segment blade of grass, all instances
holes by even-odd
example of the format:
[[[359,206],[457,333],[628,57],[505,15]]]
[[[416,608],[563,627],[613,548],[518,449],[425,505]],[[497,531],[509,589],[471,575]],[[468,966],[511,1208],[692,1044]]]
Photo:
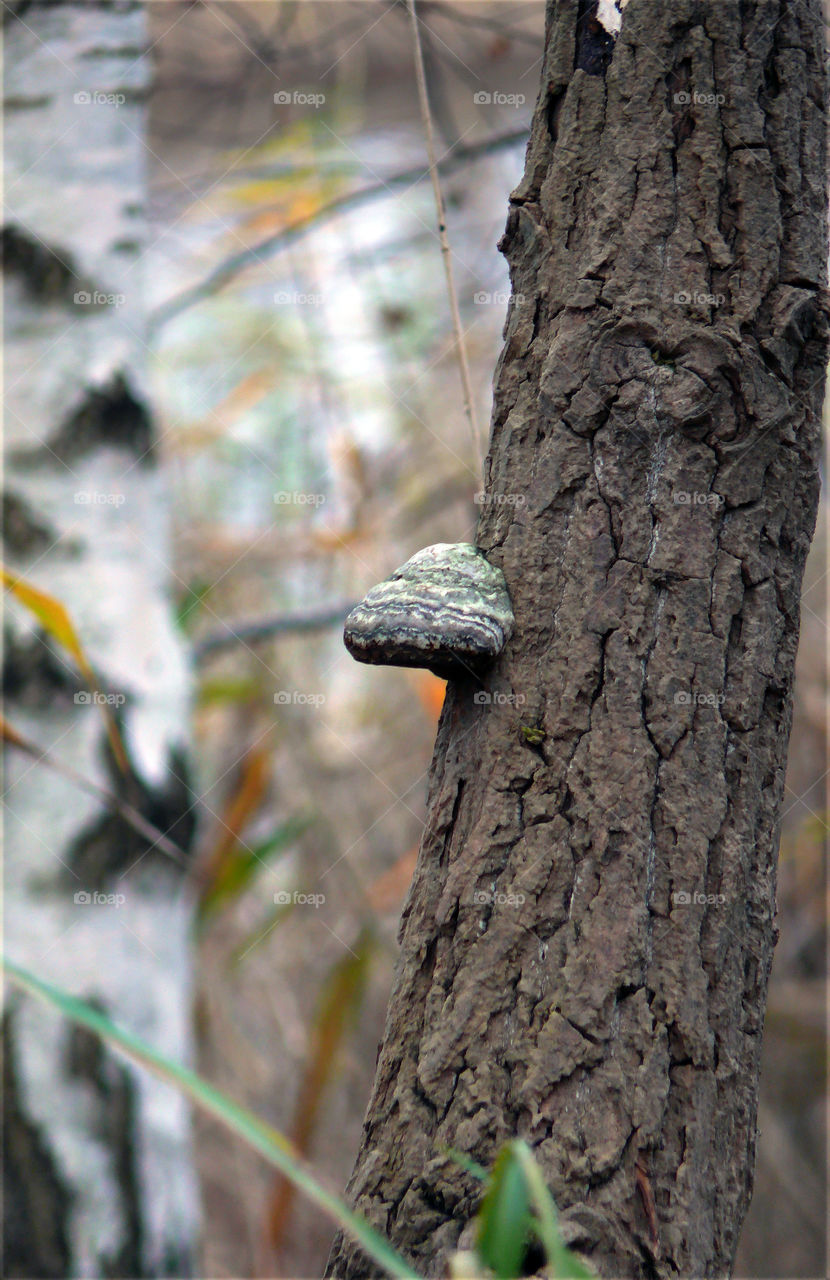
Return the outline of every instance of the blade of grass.
[[[262,804],[267,790],[272,762],[271,753],[264,745],[250,749],[241,762],[232,792],[223,805],[217,821],[216,830],[212,844],[202,856],[199,877],[203,884],[203,894],[209,894],[211,887],[221,875],[223,866],[227,858],[235,852],[239,843],[242,830]]]
[[[250,850],[242,844],[228,851],[216,872],[213,881],[203,893],[198,905],[198,926],[202,928],[218,910],[223,909],[238,898],[262,870],[286,852],[311,823],[309,818],[296,816],[287,820],[265,841]]]
[[[293,914],[296,904],[292,901],[286,904],[277,904],[256,927],[253,931],[247,934],[231,953],[229,963],[231,969],[235,968],[257,948],[261,945],[274,929]]]
[[[563,1243],[559,1230],[557,1210],[541,1171],[526,1143],[521,1140],[514,1140],[510,1145],[515,1159],[521,1168],[535,1213],[535,1225],[546,1255],[554,1280],[595,1280],[594,1272]]]
[[[507,1144],[500,1152],[495,1162],[479,1213],[476,1245],[479,1256],[499,1280],[513,1280],[520,1275],[530,1229],[530,1189],[523,1169],[517,1159],[511,1144]]]
[[[408,1280],[420,1280],[417,1272],[368,1224],[319,1183],[284,1135],[229,1098],[190,1070],[168,1059],[134,1035],[120,1028],[83,1001],[40,979],[4,956],[2,964],[7,976],[14,984],[55,1008],[74,1022],[90,1030],[131,1059],[179,1090],[261,1154],[290,1179],[299,1190],[315,1203],[392,1276]]]

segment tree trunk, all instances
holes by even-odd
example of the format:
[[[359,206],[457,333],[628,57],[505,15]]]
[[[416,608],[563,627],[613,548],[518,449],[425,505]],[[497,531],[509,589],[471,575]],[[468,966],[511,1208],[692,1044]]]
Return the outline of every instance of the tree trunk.
[[[143,126],[148,70],[143,5],[74,3],[19,4],[5,11],[6,211],[3,233],[6,360],[6,462],[3,501],[5,554],[9,568],[66,605],[101,683],[94,691],[66,652],[14,600],[7,603],[4,682],[10,723],[54,759],[117,793],[185,849],[193,828],[185,763],[189,676],[170,612],[165,498],[155,463],[153,425],[147,401],[140,263],[145,246]],[[3,1274],[9,1277],[137,1277],[190,1274],[198,1236],[198,1189],[191,1161],[188,1107],[180,1095],[28,998],[13,996],[4,1013]],[[85,998],[177,1060],[190,1052],[190,909],[182,890],[184,870],[64,778],[12,749],[7,762],[5,832],[5,944],[11,959]],[[129,765],[123,772],[109,754],[99,692],[119,721]]]
[[[515,609],[515,633],[477,698],[473,683],[450,682],[432,765],[427,823],[401,930],[402,950],[360,1151],[349,1188],[352,1199],[427,1275],[445,1275],[448,1250],[468,1246],[479,1188],[445,1153],[451,1146],[489,1165],[503,1140],[518,1135],[530,1142],[561,1211],[564,1235],[604,1276],[714,1276],[729,1272],[751,1191],[761,1036],[775,930],[775,872],[799,620],[800,580],[817,510],[819,429],[825,362],[825,94],[820,3],[628,0],[616,39],[583,0],[550,0],[541,83],[523,180],[512,198],[504,241],[514,291],[498,373],[479,544],[504,571]],[[329,1274],[357,1278],[375,1273],[343,1238],[337,1239]]]

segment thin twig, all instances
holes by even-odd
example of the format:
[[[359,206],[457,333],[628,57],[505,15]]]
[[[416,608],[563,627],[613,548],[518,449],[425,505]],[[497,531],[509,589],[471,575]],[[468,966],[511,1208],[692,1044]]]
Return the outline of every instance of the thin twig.
[[[80,774],[70,766],[55,759],[37,745],[23,736],[7,722],[3,720],[2,733],[4,741],[16,747],[38,763],[46,766],[115,813],[128,825],[150,843],[150,848],[156,848],[181,866],[187,866],[189,862],[188,854],[131,805],[119,798],[106,788]]]
[[[456,289],[453,277],[450,246],[447,234],[445,209],[440,184],[424,65],[423,53],[415,0],[407,0],[412,24],[415,53],[415,69],[431,179],[435,198],[439,237],[446,278],[463,391],[466,415],[469,423],[476,458],[483,458],[483,446],[476,419],[473,393]]]

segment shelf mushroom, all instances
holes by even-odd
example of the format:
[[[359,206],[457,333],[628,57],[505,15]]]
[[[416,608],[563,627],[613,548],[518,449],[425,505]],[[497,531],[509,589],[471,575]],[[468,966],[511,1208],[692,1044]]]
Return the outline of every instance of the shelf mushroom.
[[[346,618],[343,643],[356,660],[371,664],[426,668],[444,678],[478,675],[500,654],[513,628],[513,612],[503,574],[471,543],[440,543],[421,550],[385,580],[373,588]]]

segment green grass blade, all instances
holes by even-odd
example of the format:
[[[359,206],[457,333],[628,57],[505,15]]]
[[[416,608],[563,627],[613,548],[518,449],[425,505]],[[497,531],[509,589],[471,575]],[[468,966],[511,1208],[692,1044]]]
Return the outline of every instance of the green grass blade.
[[[515,1159],[522,1170],[534,1210],[536,1231],[545,1250],[551,1277],[555,1280],[595,1280],[594,1272],[563,1243],[559,1229],[557,1210],[541,1171],[526,1143],[521,1140],[514,1140],[510,1146]]]
[[[212,882],[206,889],[199,902],[197,912],[198,923],[200,930],[216,912],[224,908],[237,899],[268,864],[284,854],[298,838],[310,826],[310,818],[292,817],[279,826],[269,839],[250,850],[240,841],[227,851]]]
[[[299,1190],[315,1203],[392,1276],[408,1280],[419,1280],[418,1273],[368,1224],[319,1183],[284,1135],[226,1096],[187,1068],[171,1061],[134,1035],[121,1029],[85,1002],[43,981],[8,959],[3,957],[2,964],[9,979],[21,988],[52,1006],[74,1022],[85,1027],[184,1094],[254,1148],[283,1173]]]
[[[498,1155],[479,1212],[477,1247],[479,1257],[494,1274],[497,1280],[514,1280],[520,1273],[529,1236],[530,1220],[530,1199],[527,1181],[510,1143]]]

